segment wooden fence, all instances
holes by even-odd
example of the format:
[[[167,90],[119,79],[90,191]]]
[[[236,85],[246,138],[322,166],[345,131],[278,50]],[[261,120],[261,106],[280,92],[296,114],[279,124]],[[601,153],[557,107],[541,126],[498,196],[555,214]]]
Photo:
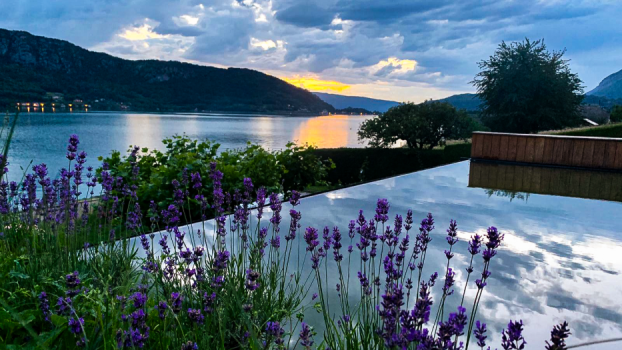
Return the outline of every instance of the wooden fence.
[[[491,133],[487,132],[473,132],[472,139],[471,158],[488,160],[549,165],[616,170],[622,170],[622,139],[612,138],[584,137],[552,135]]]

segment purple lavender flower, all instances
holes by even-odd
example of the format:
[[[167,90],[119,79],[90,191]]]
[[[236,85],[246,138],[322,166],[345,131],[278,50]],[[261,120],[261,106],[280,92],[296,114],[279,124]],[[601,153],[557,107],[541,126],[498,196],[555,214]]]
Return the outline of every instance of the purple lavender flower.
[[[130,298],[132,301],[133,299],[133,304],[135,308],[142,308],[146,303],[148,298],[147,295],[140,292],[135,292]]]
[[[413,220],[413,213],[411,209],[408,209],[406,218],[405,222],[406,222],[405,228],[407,232],[412,228]]]
[[[480,248],[482,243],[482,238],[480,235],[476,234],[471,238],[469,242],[469,246],[468,250],[471,255],[476,255],[480,252]]]
[[[229,251],[224,250],[226,251],[219,251],[216,256],[213,263],[213,270],[217,272],[224,270],[227,268],[229,261],[230,255]]]
[[[71,317],[68,324],[69,326],[70,332],[74,334],[79,334],[83,332],[84,319],[82,318],[74,319],[75,318]]]
[[[69,315],[72,305],[72,299],[68,297],[65,298],[59,297],[57,301],[57,306],[58,308],[57,313],[60,315]]]
[[[179,313],[181,310],[182,303],[183,299],[183,297],[180,293],[174,292],[172,294],[171,292],[172,308],[173,312],[175,313]]]
[[[205,317],[201,314],[201,310],[199,309],[195,309],[189,308],[188,311],[188,316],[190,320],[194,323],[199,325],[203,324]]]
[[[69,143],[67,147],[67,157],[70,161],[75,159],[77,150],[78,149],[79,139],[77,135],[73,134],[72,134],[69,139]]]
[[[299,336],[301,342],[300,343],[304,348],[310,349],[314,342],[313,343],[312,334],[312,330],[310,326],[303,321],[301,324],[301,330]]]
[[[267,335],[276,339],[274,340],[275,344],[279,345],[283,344],[283,340],[282,337],[285,332],[278,321],[271,322],[270,320],[266,325],[266,329],[265,330]]]
[[[309,227],[305,230],[304,237],[305,241],[307,244],[306,250],[311,252],[315,250],[315,248],[319,245],[317,228]]]
[[[249,291],[253,291],[257,289],[260,285],[258,281],[259,277],[260,277],[260,273],[251,269],[247,269],[246,272],[247,277],[245,286]]]
[[[159,318],[163,320],[164,319],[166,314],[166,310],[168,309],[168,306],[166,302],[164,301],[159,301],[158,305],[156,306],[157,310],[158,308]]]
[[[195,172],[191,174],[191,178],[192,188],[197,189],[197,190],[202,188],[201,177],[199,172]]]
[[[342,246],[341,241],[341,235],[338,227],[336,225],[333,229],[332,238],[333,251],[334,259],[336,262],[340,262],[343,258],[343,254],[340,254],[340,250]]]
[[[289,199],[290,204],[294,207],[300,204],[300,199],[301,195],[298,191],[294,190],[292,190],[290,200]]]
[[[473,332],[474,335],[477,340],[477,344],[482,350],[485,345],[486,345],[485,341],[487,338],[486,333],[487,329],[485,323],[481,323],[478,319],[475,325],[475,329]]]
[[[375,220],[384,224],[388,219],[388,213],[390,206],[387,199],[378,199],[377,204],[376,211]]]
[[[197,350],[199,349],[197,344],[191,341],[189,341],[187,342],[182,344],[181,349],[182,350]]]
[[[66,284],[67,288],[75,288],[79,286],[81,282],[81,280],[79,278],[79,273],[76,271],[74,271],[74,272],[65,276]]]
[[[525,348],[526,343],[522,335],[523,328],[523,324],[522,320],[520,321],[510,321],[507,328],[503,330],[502,337],[502,346],[504,350],[521,350]]]
[[[551,332],[550,344],[547,340],[545,350],[566,350],[567,348],[565,343],[565,339],[568,338],[571,333],[568,327],[568,323],[564,321],[563,323],[555,326]]]
[[[45,321],[46,321],[50,322],[50,318],[51,314],[49,302],[46,292],[42,291],[38,297],[39,301],[39,305],[40,309],[44,316]]]
[[[280,213],[282,208],[282,204],[277,193],[273,193],[269,195],[270,203],[270,207],[273,213],[272,218],[271,216],[270,221],[274,228],[275,232],[280,232],[279,225],[281,221],[281,217]]]
[[[203,296],[204,307],[204,311],[206,311],[206,313],[210,314],[212,313],[214,309],[213,310],[216,301],[216,297],[217,297],[215,292],[212,292],[212,294],[208,294],[206,291]]]
[[[297,230],[300,228],[301,213],[300,212],[293,209],[291,209],[290,212],[290,216],[291,218],[289,231],[285,238],[288,241],[295,239]]]
[[[186,343],[181,344],[181,350],[199,350],[199,346],[197,344],[190,341],[184,342]]]
[[[256,199],[257,205],[257,219],[261,219],[263,215],[263,211],[265,206],[266,200],[266,191],[265,187],[260,187],[257,191],[257,195]]]
[[[454,290],[450,288],[452,288],[454,284],[455,280],[454,281],[455,273],[452,269],[453,268],[448,268],[447,271],[445,278],[445,283],[442,289],[445,296],[449,296],[449,295],[453,294]]]

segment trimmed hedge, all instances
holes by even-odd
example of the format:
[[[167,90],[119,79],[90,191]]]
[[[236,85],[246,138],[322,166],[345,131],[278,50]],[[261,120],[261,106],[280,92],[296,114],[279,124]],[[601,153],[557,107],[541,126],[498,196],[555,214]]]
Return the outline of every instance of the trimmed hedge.
[[[323,158],[331,158],[336,165],[334,169],[329,170],[327,180],[332,183],[346,185],[385,178],[456,162],[466,158],[470,157],[471,143],[461,143],[446,146],[442,149],[424,150],[418,150],[402,148],[364,148],[360,149],[352,148],[316,149],[314,153]]]
[[[556,135],[579,136],[605,137],[614,138],[622,138],[622,123],[615,123],[606,125],[590,127],[558,131],[546,132],[546,134]]]

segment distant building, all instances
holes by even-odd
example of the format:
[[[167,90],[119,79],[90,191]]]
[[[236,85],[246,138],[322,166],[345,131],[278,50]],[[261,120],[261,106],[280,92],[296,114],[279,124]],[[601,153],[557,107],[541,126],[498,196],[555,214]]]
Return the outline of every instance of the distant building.
[[[55,92],[46,92],[45,96],[44,97],[45,99],[55,101],[60,101],[64,100],[64,94]]]
[[[83,100],[79,99],[75,99],[72,101],[76,104],[84,103],[83,102]]]

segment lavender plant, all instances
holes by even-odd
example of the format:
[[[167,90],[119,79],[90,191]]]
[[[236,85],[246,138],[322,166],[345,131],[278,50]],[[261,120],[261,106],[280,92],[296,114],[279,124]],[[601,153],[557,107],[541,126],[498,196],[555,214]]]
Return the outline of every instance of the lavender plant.
[[[136,192],[140,185],[139,148],[133,148],[128,158],[130,177],[113,176],[104,162],[98,181],[86,161],[87,154],[79,149],[79,137],[71,135],[67,148],[68,168],[61,170],[59,179],[51,179],[44,164],[34,166],[21,183],[0,181],[0,303],[12,322],[0,326],[2,341],[15,347],[34,346],[57,348],[120,349],[129,348],[234,349],[378,349],[467,349],[472,335],[482,350],[487,344],[486,325],[476,320],[477,309],[491,273],[490,264],[504,238],[494,226],[488,229],[485,239],[475,234],[469,243],[470,262],[460,307],[445,318],[444,303],[455,295],[455,272],[450,265],[458,239],[458,225],[452,220],[447,233],[446,269],[440,274],[424,275],[424,267],[436,221],[430,213],[421,221],[417,234],[411,232],[414,222],[412,210],[389,223],[390,202],[380,198],[374,216],[368,220],[362,211],[348,226],[346,235],[337,227],[301,229],[300,194],[294,190],[286,204],[278,193],[268,193],[264,187],[256,188],[251,179],[245,177],[238,191],[228,192],[223,189],[223,174],[216,163],[210,163],[207,175],[185,169],[171,184],[170,202],[163,209],[153,201],[143,210]],[[523,323],[512,321],[502,335],[503,349],[522,349],[526,344],[522,336]],[[465,304],[466,284],[475,269],[474,260],[481,253],[483,261],[469,317]],[[547,349],[564,349],[569,329],[565,323],[553,329]],[[315,326],[324,331],[319,335],[303,318],[314,309],[319,310],[324,322]],[[329,286],[329,264],[337,269],[337,304],[330,304],[333,291]],[[442,293],[432,322],[432,287],[442,283]],[[284,205],[289,208],[289,226],[283,225]],[[192,216],[191,203],[201,209],[198,217]],[[214,221],[204,221],[207,210],[215,214]],[[102,192],[94,194],[99,182]]]

